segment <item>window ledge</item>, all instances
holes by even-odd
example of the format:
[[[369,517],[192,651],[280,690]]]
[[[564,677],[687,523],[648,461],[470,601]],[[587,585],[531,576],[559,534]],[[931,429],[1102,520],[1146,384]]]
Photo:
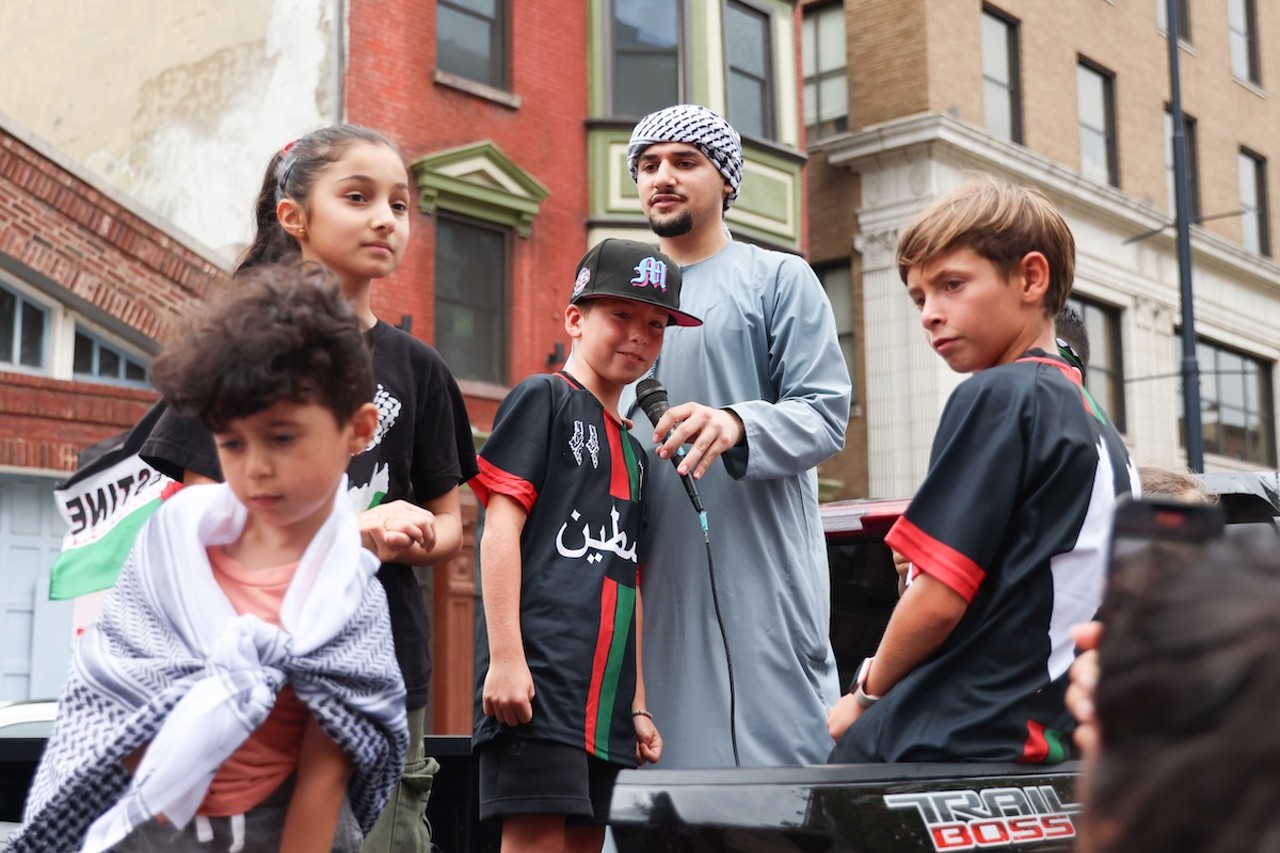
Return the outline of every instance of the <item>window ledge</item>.
[[[1267,93],[1260,85],[1246,79],[1233,75],[1234,82],[1259,97],[1265,99],[1267,98]]]
[[[1193,41],[1184,34],[1179,34],[1178,41],[1180,49],[1192,56],[1198,55]],[[1169,35],[1167,26],[1157,24],[1156,28],[1159,35],[1167,41]]]
[[[510,389],[500,384],[477,380],[457,378],[456,381],[464,396],[500,401],[504,399]]]
[[[521,99],[518,95],[448,72],[436,68],[433,72],[433,82],[442,85],[470,94],[512,109],[519,109],[521,105]]]

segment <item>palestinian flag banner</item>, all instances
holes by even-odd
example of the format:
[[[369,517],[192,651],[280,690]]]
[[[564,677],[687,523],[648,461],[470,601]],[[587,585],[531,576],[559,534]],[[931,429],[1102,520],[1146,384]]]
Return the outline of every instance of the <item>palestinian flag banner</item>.
[[[109,588],[113,585],[139,530],[164,499],[182,486],[142,461],[138,452],[164,410],[164,402],[157,402],[131,430],[84,449],[79,456],[80,466],[72,476],[53,490],[58,510],[68,525],[61,551],[51,568],[49,599],[68,599]]]

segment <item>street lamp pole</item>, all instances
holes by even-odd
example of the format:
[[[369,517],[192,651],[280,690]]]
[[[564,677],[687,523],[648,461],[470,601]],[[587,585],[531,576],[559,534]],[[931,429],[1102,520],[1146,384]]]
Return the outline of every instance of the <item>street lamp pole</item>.
[[[1173,128],[1172,143],[1174,163],[1174,188],[1176,216],[1176,236],[1181,302],[1182,377],[1183,419],[1188,468],[1196,473],[1204,470],[1199,370],[1194,319],[1190,238],[1190,216],[1188,196],[1185,133],[1180,91],[1178,17],[1178,0],[1166,0],[1166,9],[1170,83],[1170,106]]]

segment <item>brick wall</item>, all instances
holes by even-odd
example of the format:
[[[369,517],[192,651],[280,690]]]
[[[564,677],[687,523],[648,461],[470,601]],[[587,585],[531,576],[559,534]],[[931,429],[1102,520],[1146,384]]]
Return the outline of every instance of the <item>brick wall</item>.
[[[345,91],[347,120],[376,128],[395,140],[407,160],[489,139],[515,163],[549,189],[527,239],[512,235],[508,343],[509,382],[548,368],[546,358],[556,342],[569,343],[563,329],[563,314],[577,262],[586,249],[588,159],[586,150],[587,84],[587,4],[579,0],[547,0],[512,2],[509,94],[519,98],[518,106],[435,81],[435,2],[351,0],[348,7],[349,57]],[[436,669],[432,692],[432,730],[438,733],[470,733],[475,595],[474,574],[475,506],[470,492],[464,493],[464,549],[455,559],[434,569],[433,644]],[[435,218],[416,211],[409,245],[398,273],[374,284],[374,313],[394,323],[408,313],[415,336],[434,342]],[[488,431],[504,389],[464,383],[472,425]]]
[[[991,5],[1018,23],[1025,146],[1071,169],[1080,167],[1076,76],[1078,59],[1084,57],[1114,74],[1120,189],[1161,209],[1167,206],[1163,113],[1169,94],[1167,39],[1157,25],[1156,3],[1116,3],[1093,0],[1077,3],[1044,3],[1039,0],[999,0]],[[979,126],[983,125],[980,18],[981,6],[966,0],[847,0],[851,130],[927,110],[946,113]],[[1227,212],[1239,207],[1235,154],[1242,145],[1275,160],[1280,128],[1280,112],[1266,96],[1268,60],[1280,53],[1280,30],[1267,17],[1268,8],[1259,4],[1259,35],[1264,81],[1260,89],[1232,77],[1225,2],[1191,3],[1191,34],[1180,55],[1183,107],[1198,123],[1202,208],[1207,212]],[[1228,239],[1239,240],[1239,218],[1225,217],[1204,226]],[[1274,199],[1278,186],[1274,168],[1269,176]]]
[[[178,314],[223,274],[216,262],[172,237],[127,204],[97,187],[14,130],[0,126],[0,255],[13,276],[46,291],[50,303],[69,293],[154,340],[163,340]],[[79,448],[126,429],[156,396],[151,392],[12,373],[0,373],[0,466],[71,470]]]
[[[0,372],[0,464],[18,467],[57,470],[74,470],[77,453],[84,447],[123,430],[137,421],[156,398],[154,392],[81,382],[60,381],[42,377]]]
[[[854,263],[853,236],[857,229],[856,213],[861,193],[859,176],[842,166],[832,166],[820,146],[810,151],[810,158],[805,168],[805,181],[808,195],[809,241],[808,259],[815,267]],[[831,497],[837,499],[859,497],[867,495],[866,422],[856,404],[851,413],[846,432],[845,449],[820,465],[819,476],[841,483]],[[855,345],[859,347],[862,336],[861,280],[856,274],[852,281]],[[865,380],[860,357],[855,361],[854,404],[860,403]]]
[[[349,6],[350,60],[346,82],[347,120],[377,128],[394,138],[408,160],[482,140],[492,140],[511,160],[551,190],[527,238],[513,237],[509,327],[509,374],[512,385],[528,374],[547,370],[546,358],[556,342],[568,343],[563,330],[563,312],[577,262],[586,250],[588,157],[584,122],[587,116],[587,5],[579,0],[546,0],[512,3],[509,93],[521,99],[517,107],[433,81],[436,51],[435,4],[400,0],[379,3],[355,0]],[[414,335],[433,342],[435,218],[418,213],[413,224],[414,233],[399,272],[374,286],[374,311],[394,322],[403,314],[412,314]],[[486,394],[468,393],[469,411],[477,428],[489,429],[501,388]],[[401,22],[395,29],[385,26],[387,18]]]
[[[924,0],[845,0],[850,63],[849,69],[850,113],[850,129],[854,130],[898,116],[916,113],[928,109],[929,99],[927,60],[928,42],[925,36],[926,13]]]

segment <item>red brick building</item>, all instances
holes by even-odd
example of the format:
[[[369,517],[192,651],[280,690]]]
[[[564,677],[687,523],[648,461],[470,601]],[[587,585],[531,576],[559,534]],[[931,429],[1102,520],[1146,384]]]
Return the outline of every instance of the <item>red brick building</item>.
[[[478,441],[488,432],[499,401],[525,375],[559,367],[567,352],[562,316],[578,259],[590,245],[609,235],[652,240],[624,162],[625,144],[636,119],[678,101],[702,103],[724,114],[743,133],[747,178],[729,221],[737,237],[796,252],[804,247],[798,11],[794,0],[543,0],[534,2],[316,0],[305,8],[271,8],[273,25],[294,27],[289,43],[259,51],[250,18],[241,21],[234,44],[210,35],[209,56],[237,56],[241,62],[221,77],[196,65],[150,67],[137,82],[151,95],[170,93],[175,80],[209,96],[211,109],[192,125],[189,99],[148,101],[152,110],[177,109],[177,116],[156,116],[130,148],[101,154],[125,172],[137,161],[167,180],[154,197],[162,209],[189,215],[224,210],[203,201],[225,200],[228,181],[196,181],[202,193],[183,196],[185,174],[168,172],[167,158],[205,152],[230,176],[241,159],[260,163],[264,121],[242,97],[257,74],[274,82],[262,103],[289,103],[288,120],[308,123],[338,119],[375,127],[397,141],[410,165],[419,204],[405,261],[397,274],[374,285],[374,311],[439,348],[463,388]],[[33,610],[51,607],[39,569],[52,561],[64,525],[51,512],[48,490],[71,469],[77,449],[130,424],[151,398],[145,370],[178,306],[198,297],[220,272],[218,260],[92,182],[66,163],[19,140],[4,147],[0,212],[0,414],[0,489],[24,489],[8,516],[0,492],[0,581],[33,602],[2,635],[44,636],[29,629]],[[465,492],[466,546],[451,564],[418,572],[436,618],[432,731],[451,734],[470,731],[476,598],[475,501]],[[59,680],[66,664],[39,660],[36,647],[67,647],[61,640],[3,653],[24,661],[0,664],[0,700],[48,692],[27,677],[39,671]],[[23,513],[40,513],[38,558],[20,579],[9,556],[30,543],[5,527],[30,526]],[[165,23],[138,21],[138,27],[179,28],[147,34],[160,41],[201,31],[188,15]],[[80,127],[64,131],[71,143],[95,137]],[[319,72],[298,60],[324,55]]]
[[[518,82],[506,91],[437,70],[435,3],[401,4],[400,27],[388,29],[386,5],[357,0],[349,8],[349,53],[345,97],[348,121],[377,128],[396,140],[414,170],[421,201],[404,263],[395,275],[374,285],[374,310],[441,348],[463,387],[474,428],[485,433],[506,390],[523,376],[559,365],[564,353],[563,311],[577,259],[586,251],[587,190],[586,183],[586,5],[581,3],[512,3],[505,29],[518,35],[511,45],[506,80]],[[466,545],[460,557],[433,572],[435,642],[434,729],[438,732],[467,732],[471,726],[472,655],[476,593],[473,547],[475,500],[465,492]],[[463,298],[452,311],[441,310],[440,261],[447,263],[451,252],[440,245],[442,239],[459,245],[460,264],[442,273]],[[483,292],[496,301],[491,314],[465,297]],[[452,331],[470,322],[476,325],[470,334]]]
[[[184,242],[125,199],[14,127],[0,124],[0,565],[4,572],[0,607],[0,636],[5,637],[0,668],[0,699],[55,696],[66,669],[71,627],[70,602],[47,602],[48,571],[65,529],[50,494],[51,487],[74,469],[78,450],[131,426],[156,397],[145,383],[145,367],[182,307],[202,294],[223,272],[214,257]]]
[[[683,101],[701,102],[727,115],[744,135],[748,177],[729,221],[739,237],[798,252],[804,244],[798,92],[798,9],[790,0],[661,0],[636,5],[617,0],[568,0],[479,4],[440,0],[424,3],[353,1],[348,4],[348,52],[343,95],[347,120],[381,129],[397,141],[411,165],[419,194],[419,213],[405,261],[395,276],[374,286],[374,311],[389,319],[401,318],[440,350],[460,381],[477,433],[488,432],[498,402],[521,377],[559,367],[567,351],[562,315],[578,260],[590,245],[609,235],[655,240],[642,217],[623,153],[633,122],[651,110]],[[462,556],[432,572],[434,624],[433,730],[452,734],[470,731],[476,582],[472,524]],[[745,56],[725,50],[729,42],[757,46]],[[471,519],[477,510],[469,493],[464,510]]]

